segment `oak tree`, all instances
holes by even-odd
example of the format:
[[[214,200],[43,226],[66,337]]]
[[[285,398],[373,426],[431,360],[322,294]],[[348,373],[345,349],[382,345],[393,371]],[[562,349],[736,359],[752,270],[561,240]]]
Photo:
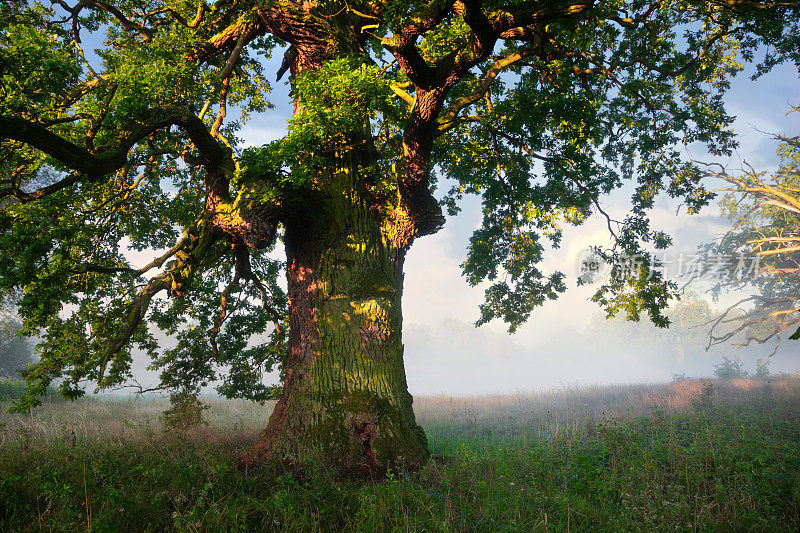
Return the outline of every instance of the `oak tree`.
[[[682,158],[681,146],[701,142],[712,154],[727,153],[735,144],[721,99],[730,79],[764,42],[771,45],[760,65],[766,69],[797,51],[797,2],[658,0],[216,0],[58,0],[0,3],[0,125],[2,172],[0,227],[0,289],[23,288],[24,330],[40,335],[39,362],[25,372],[30,391],[18,407],[29,407],[54,379],[68,398],[82,395],[86,382],[109,388],[129,380],[133,348],[145,350],[161,373],[161,387],[191,391],[217,379],[221,393],[263,399],[272,392],[259,381],[263,370],[281,367],[284,384],[269,424],[248,458],[301,462],[316,452],[347,471],[378,472],[393,464],[418,465],[429,457],[424,433],[416,424],[403,366],[401,301],[404,257],[416,239],[435,233],[444,224],[443,207],[454,214],[464,194],[481,197],[483,221],[470,240],[463,269],[469,284],[488,286],[479,322],[502,319],[514,330],[540,305],[565,290],[564,274],[539,267],[547,246],[558,246],[563,225],[578,225],[602,210],[603,196],[632,183],[631,211],[622,221],[606,217],[616,245],[606,254],[638,254],[644,258],[640,276],[613,277],[594,298],[605,307],[635,317],[646,311],[657,321],[674,287],[653,271],[647,250],[668,246],[670,238],[650,225],[646,212],[660,192],[680,199],[692,213],[709,201],[700,170]],[[248,115],[268,110],[268,77],[288,75],[295,109],[284,138],[260,147],[243,149],[237,132]],[[136,268],[129,251],[161,250],[149,264]],[[277,72],[266,72],[263,57],[283,52],[283,64]],[[174,336],[174,347],[158,348],[153,327]],[[103,36],[95,57],[84,49],[89,34]],[[285,265],[267,255],[278,244],[285,249]],[[285,273],[289,291],[284,295],[277,277]]]

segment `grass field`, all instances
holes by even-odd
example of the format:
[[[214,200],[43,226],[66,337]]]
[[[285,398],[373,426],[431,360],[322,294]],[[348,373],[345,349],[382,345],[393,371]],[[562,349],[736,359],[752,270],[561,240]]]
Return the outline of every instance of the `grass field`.
[[[414,402],[419,422],[426,430],[435,459],[418,473],[402,476],[391,473],[381,482],[340,481],[313,467],[302,475],[259,468],[245,472],[237,469],[237,455],[265,425],[271,408],[242,401],[211,401],[205,416],[207,424],[186,433],[163,429],[159,416],[167,402],[87,400],[69,404],[50,401],[31,415],[6,415],[7,403],[0,403],[0,530],[160,531],[165,530],[206,531],[393,531],[792,531],[800,529],[800,377],[784,376],[767,381],[739,380],[731,382],[687,381],[664,385],[569,388],[546,394],[465,398],[421,397]]]

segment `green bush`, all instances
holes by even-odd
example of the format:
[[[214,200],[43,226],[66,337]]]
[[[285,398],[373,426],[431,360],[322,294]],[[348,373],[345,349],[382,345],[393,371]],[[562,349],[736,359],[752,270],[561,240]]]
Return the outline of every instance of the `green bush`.
[[[182,392],[171,394],[170,399],[171,407],[161,414],[163,426],[168,429],[173,429],[181,431],[186,431],[197,427],[203,423],[203,411],[209,408],[202,403],[194,393]]]
[[[730,380],[748,377],[748,372],[744,369],[743,362],[737,357],[733,359],[723,356],[723,362],[714,365],[714,373],[717,378],[726,380]]]

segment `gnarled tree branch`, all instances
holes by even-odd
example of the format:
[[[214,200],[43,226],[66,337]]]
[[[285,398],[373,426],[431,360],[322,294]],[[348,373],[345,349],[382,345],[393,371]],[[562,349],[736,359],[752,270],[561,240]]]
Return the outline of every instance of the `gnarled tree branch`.
[[[84,176],[91,180],[97,180],[124,167],[128,163],[127,154],[134,145],[158,130],[173,125],[182,127],[200,154],[200,161],[206,170],[206,183],[214,194],[227,199],[229,194],[228,185],[234,170],[232,154],[220,145],[210,133],[202,120],[184,108],[157,108],[149,110],[130,122],[126,129],[118,134],[115,144],[101,152],[91,152],[66,140],[37,123],[16,117],[0,116],[0,137],[25,143],[49,155],[76,172],[58,182],[37,191],[26,193],[17,189],[0,190],[0,196],[15,195],[21,202],[30,202],[75,184]]]

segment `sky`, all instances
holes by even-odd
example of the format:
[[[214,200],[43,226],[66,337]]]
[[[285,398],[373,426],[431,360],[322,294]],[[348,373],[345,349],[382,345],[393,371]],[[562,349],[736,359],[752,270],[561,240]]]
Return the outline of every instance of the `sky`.
[[[740,357],[750,371],[755,370],[755,359],[767,356],[772,349],[761,346],[747,351],[729,347],[713,350],[704,356],[681,360],[677,353],[668,350],[655,357],[589,340],[584,334],[593,316],[602,311],[589,300],[597,285],[576,287],[579,258],[590,245],[609,242],[605,221],[596,216],[578,228],[566,228],[561,247],[545,256],[544,271],[561,270],[567,277],[568,290],[556,301],[546,303],[512,336],[501,322],[474,328],[485,287],[470,287],[460,273],[470,233],[481,223],[480,206],[477,198],[466,198],[458,215],[450,218],[439,233],[416,240],[407,257],[403,301],[405,360],[410,393],[463,395],[537,391],[576,385],[668,381],[673,374],[684,373],[691,376],[708,376],[723,356]],[[790,66],[780,66],[756,81],[749,80],[748,69],[735,78],[726,99],[727,110],[737,117],[734,127],[741,146],[731,159],[720,162],[739,169],[744,161],[761,170],[773,170],[777,167],[776,142],[760,131],[796,135],[800,128],[800,113],[787,115],[791,105],[800,105],[798,72]],[[662,197],[650,213],[652,222],[675,237],[671,257],[693,254],[699,244],[708,242],[722,235],[728,227],[715,204],[691,217],[667,199]],[[276,108],[252,118],[239,133],[247,146],[260,145],[284,136],[292,108],[286,79],[275,84],[269,98]],[[792,345],[771,359],[772,371],[797,371],[800,367],[800,352]],[[630,202],[625,192],[603,199],[603,207],[614,219],[624,218]],[[155,383],[156,374],[143,370],[147,363],[140,354],[135,361],[134,372],[143,385]],[[279,52],[265,66],[272,80],[281,60]],[[134,263],[148,263],[150,254],[135,255]],[[707,160],[704,153],[689,153],[690,157]],[[265,382],[277,382],[277,375],[266,375]]]

